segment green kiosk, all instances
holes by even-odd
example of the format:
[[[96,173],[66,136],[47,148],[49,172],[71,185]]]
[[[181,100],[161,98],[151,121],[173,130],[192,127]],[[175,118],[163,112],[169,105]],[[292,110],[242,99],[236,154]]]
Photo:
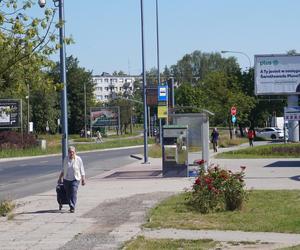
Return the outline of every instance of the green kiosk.
[[[164,125],[162,133],[162,155],[163,177],[187,177],[188,175],[188,126],[176,125]]]

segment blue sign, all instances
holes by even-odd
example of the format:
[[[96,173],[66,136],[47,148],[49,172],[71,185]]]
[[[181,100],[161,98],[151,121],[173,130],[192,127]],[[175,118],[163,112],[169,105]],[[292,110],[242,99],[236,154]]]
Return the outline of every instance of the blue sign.
[[[237,119],[235,115],[232,115],[231,119],[233,124],[234,123],[235,123]]]
[[[168,87],[169,86],[163,86],[159,85],[158,88],[158,101],[165,101],[165,102],[167,101]]]

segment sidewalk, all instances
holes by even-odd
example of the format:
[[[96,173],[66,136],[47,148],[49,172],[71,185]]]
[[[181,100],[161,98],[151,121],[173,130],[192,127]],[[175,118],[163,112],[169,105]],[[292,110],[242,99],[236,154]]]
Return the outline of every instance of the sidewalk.
[[[223,241],[250,241],[269,242],[267,249],[272,249],[276,247],[300,244],[300,235],[290,234],[259,233],[207,231],[174,230],[142,231],[141,226],[145,219],[146,211],[162,199],[191,187],[194,178],[161,178],[161,159],[150,159],[150,164],[143,164],[139,161],[111,171],[87,180],[87,185],[79,189],[78,205],[74,214],[69,213],[66,205],[61,212],[58,208],[55,190],[24,198],[16,201],[18,206],[15,212],[15,216],[12,220],[0,219],[0,250],[25,249],[117,249],[127,240],[140,234],[149,237],[167,237],[176,238],[180,235],[187,239],[192,236],[196,238],[210,238]],[[242,165],[246,165],[246,183],[248,188],[281,189],[300,189],[299,181],[296,177],[300,175],[298,168],[300,159],[275,159],[227,160],[217,159],[212,161],[233,170],[238,169]]]

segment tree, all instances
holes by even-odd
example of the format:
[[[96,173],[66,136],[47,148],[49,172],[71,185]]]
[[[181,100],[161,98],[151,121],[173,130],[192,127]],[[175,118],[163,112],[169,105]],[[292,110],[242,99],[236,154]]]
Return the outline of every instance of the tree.
[[[111,74],[114,76],[126,76],[128,75],[124,72],[120,70],[119,72],[115,71]]]
[[[225,72],[230,73],[230,72],[235,73],[240,71],[238,64],[234,58],[222,58],[220,53],[204,53],[196,50],[190,54],[186,54],[183,58],[178,61],[176,65],[172,65],[170,68],[171,73],[175,77],[175,81],[179,84],[186,83],[195,84],[201,82],[205,77],[209,73],[213,71],[221,71]],[[169,72],[166,70],[165,68],[165,72]]]
[[[182,106],[189,107],[191,108],[185,108],[184,111],[187,112],[199,112],[199,109],[195,108],[197,107],[203,107],[202,98],[203,94],[204,94],[201,88],[197,86],[193,86],[190,84],[184,83],[186,84],[182,84],[176,89],[175,93],[177,106]]]
[[[94,93],[95,84],[92,80],[92,72],[87,70],[84,68],[79,66],[79,60],[72,56],[66,57],[67,82],[67,88],[68,110],[68,128],[70,134],[75,134],[80,133],[80,131],[84,126],[85,122],[84,115],[84,106],[85,108],[84,99],[84,84],[86,87],[87,112],[95,103],[94,96],[93,91]],[[52,76],[55,82],[59,82],[59,63],[57,63],[54,69],[50,72],[50,76]]]
[[[212,124],[230,124],[230,109],[232,106],[236,106],[238,111],[238,122],[242,123],[249,119],[248,118],[250,111],[254,108],[255,102],[254,98],[244,93],[239,81],[238,77],[234,75],[228,75],[223,72],[210,72],[206,77],[201,87],[204,93],[203,98],[203,105],[209,110],[216,114],[212,119]]]
[[[32,7],[33,1],[29,0],[22,1],[12,0],[2,0],[0,3],[0,88],[1,86],[0,98],[14,98],[23,100],[23,124],[27,124],[28,112],[31,117],[30,120],[34,122],[34,130],[39,133],[45,131],[47,120],[51,131],[56,131],[57,107],[57,102],[55,88],[52,80],[45,72],[54,65],[47,57],[58,49],[56,29],[62,24],[60,22],[55,25],[54,18],[56,13],[56,9],[46,9],[40,18],[31,17],[27,15],[29,9]],[[24,102],[28,93],[28,85],[30,92],[30,108],[29,113]],[[65,42],[68,43],[72,41],[66,37]]]
[[[34,53],[42,54],[47,56],[53,53],[59,46],[56,44],[57,38],[55,27],[53,27],[54,22],[53,21],[56,11],[55,9],[45,9],[43,18],[37,18],[29,17],[26,13],[32,6],[32,1],[26,0],[20,4],[18,0],[2,0],[0,3],[0,48],[1,46],[0,55],[0,77],[8,71],[12,72],[13,68],[18,68],[18,63],[26,59]],[[71,39],[66,38],[65,42],[71,42]],[[62,24],[57,24],[58,26]]]

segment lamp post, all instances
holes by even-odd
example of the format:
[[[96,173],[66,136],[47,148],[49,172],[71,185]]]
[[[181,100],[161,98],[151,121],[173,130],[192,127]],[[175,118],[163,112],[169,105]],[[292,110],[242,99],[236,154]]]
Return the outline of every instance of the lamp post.
[[[86,84],[84,81],[84,117],[85,131],[85,138],[87,138],[87,129],[86,114],[87,113],[86,110],[87,107],[86,102]]]
[[[144,163],[148,163],[148,154],[147,127],[147,111],[146,92],[146,79],[145,62],[144,43],[144,26],[143,7],[143,0],[140,0],[141,18],[141,31],[142,49],[142,62],[143,80],[143,99],[144,117]]]
[[[62,131],[62,165],[67,154],[68,142],[68,131],[67,108],[67,93],[66,70],[66,62],[65,45],[64,40],[65,36],[64,13],[64,0],[53,0],[54,5],[59,8],[59,33],[60,55],[60,80],[62,84],[63,82],[63,88],[61,92],[61,109]],[[38,3],[41,8],[45,6],[46,4],[46,0],[38,0]]]
[[[157,41],[157,74],[158,86],[160,83],[160,66],[159,49],[159,27],[158,10],[158,0],[156,0],[156,33],[157,37],[156,35]]]
[[[222,51],[220,52],[224,54],[227,53],[234,53],[241,54],[247,57],[247,58],[249,62],[249,71],[251,67],[252,67],[250,58],[246,53],[239,51]]]
[[[29,84],[27,84],[27,89],[28,95],[26,96],[27,102],[27,121],[28,135],[30,132],[30,116],[29,118],[30,114],[30,99],[29,101],[30,95],[30,91]]]
[[[158,85],[160,85],[160,65],[159,48],[159,26],[158,9],[158,0],[156,0],[156,28],[157,52],[157,77]],[[160,117],[159,122],[159,127],[160,141],[161,146],[162,144],[162,121]]]

